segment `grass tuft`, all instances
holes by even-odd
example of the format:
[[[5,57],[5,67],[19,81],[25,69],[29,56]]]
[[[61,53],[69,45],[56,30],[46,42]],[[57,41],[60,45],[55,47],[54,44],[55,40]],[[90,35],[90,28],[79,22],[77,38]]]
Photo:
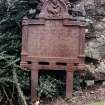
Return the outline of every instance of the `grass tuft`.
[[[99,102],[93,102],[89,104],[85,104],[88,105],[105,105],[105,101],[101,101]]]

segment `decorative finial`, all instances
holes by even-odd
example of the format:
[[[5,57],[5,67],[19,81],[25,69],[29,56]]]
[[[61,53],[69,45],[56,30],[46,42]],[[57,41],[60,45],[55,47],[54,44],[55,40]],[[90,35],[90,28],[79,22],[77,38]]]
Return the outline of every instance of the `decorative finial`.
[[[50,18],[65,18],[69,17],[68,10],[68,5],[69,5],[71,4],[67,1],[69,0],[41,0],[41,1],[43,4],[41,11],[41,14],[40,12],[39,17]]]

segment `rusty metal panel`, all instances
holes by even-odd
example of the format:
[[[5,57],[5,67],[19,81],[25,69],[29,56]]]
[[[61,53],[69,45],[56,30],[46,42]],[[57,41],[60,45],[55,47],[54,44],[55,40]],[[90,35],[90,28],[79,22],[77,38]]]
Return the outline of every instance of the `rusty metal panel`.
[[[78,56],[79,50],[79,27],[77,26],[65,26],[61,23],[63,23],[62,19],[61,21],[50,20],[46,20],[45,24],[43,25],[30,25],[28,29],[28,40],[27,44],[28,42],[27,48],[28,46],[28,51],[29,55],[33,55],[39,57],[73,57],[73,58]]]
[[[79,70],[83,70],[84,68],[84,53],[85,33],[85,22],[82,20],[78,20],[78,19],[71,16],[69,16],[67,6],[68,0],[44,0],[41,12],[37,18],[35,19],[29,19],[25,17],[22,22],[22,46],[21,57],[21,61],[20,65],[31,70],[31,84],[32,82],[31,89],[32,101],[36,100],[37,96],[37,90],[35,90],[38,86],[38,71],[41,69],[47,69],[52,70],[50,69],[57,70],[66,70],[67,75],[66,82],[66,95],[68,98],[72,96],[73,84],[73,73],[75,68]]]

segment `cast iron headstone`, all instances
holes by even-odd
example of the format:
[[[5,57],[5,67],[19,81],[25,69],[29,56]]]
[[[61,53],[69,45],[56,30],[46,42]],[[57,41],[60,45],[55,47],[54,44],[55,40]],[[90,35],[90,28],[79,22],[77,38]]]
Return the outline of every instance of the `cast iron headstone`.
[[[74,18],[68,14],[68,10],[67,5],[68,4],[67,0],[44,0],[41,12],[37,18],[36,19],[32,19],[24,18],[22,24],[23,28],[22,31],[22,43],[21,62],[21,66],[25,68],[27,68],[31,70],[31,97],[34,102],[37,98],[38,75],[38,73],[39,69],[47,70],[45,69],[52,70],[66,70],[66,97],[68,97],[68,98],[72,96],[73,84],[73,73],[75,70],[83,70],[84,68],[84,43],[85,39],[84,26],[84,21],[81,21],[77,19],[79,18]]]

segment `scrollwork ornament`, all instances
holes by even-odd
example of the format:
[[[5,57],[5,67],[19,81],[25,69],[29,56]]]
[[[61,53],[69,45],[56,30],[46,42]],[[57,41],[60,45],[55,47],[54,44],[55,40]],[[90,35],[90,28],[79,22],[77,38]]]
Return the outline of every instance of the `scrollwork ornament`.
[[[61,8],[57,0],[50,0],[50,4],[47,8],[47,10],[49,14],[49,16],[53,17],[60,16]]]
[[[69,3],[68,0],[42,0],[40,1],[44,3],[43,4],[41,12],[39,15],[39,17],[53,18],[51,17],[55,18],[58,18],[69,17],[68,11],[68,7]]]

